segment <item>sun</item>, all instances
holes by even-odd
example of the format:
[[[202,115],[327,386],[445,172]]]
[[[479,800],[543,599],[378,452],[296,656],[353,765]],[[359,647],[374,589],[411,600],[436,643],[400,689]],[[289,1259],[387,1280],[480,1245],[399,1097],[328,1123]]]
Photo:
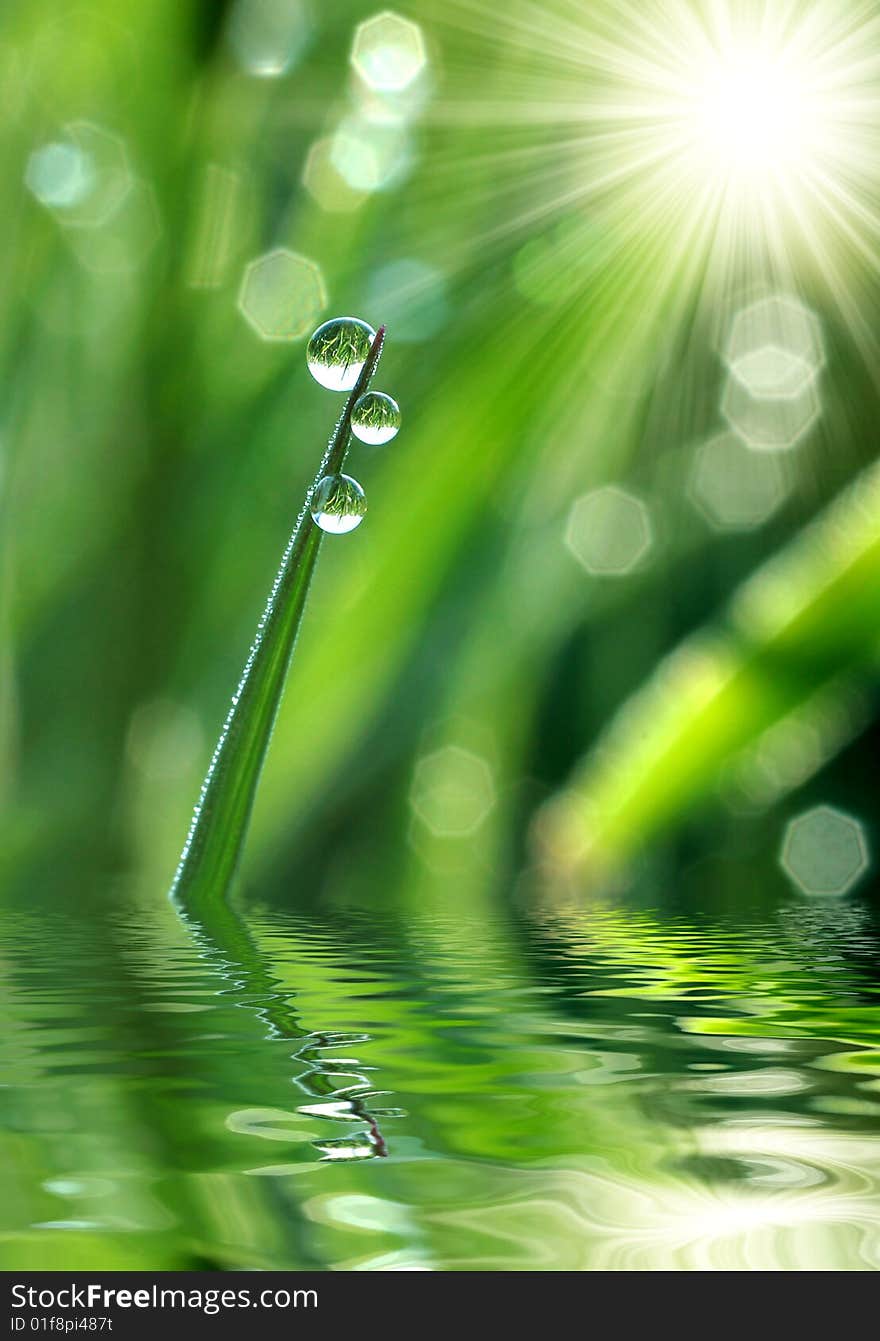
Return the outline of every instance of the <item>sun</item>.
[[[721,311],[745,292],[822,293],[854,338],[867,364],[877,366],[880,345],[866,295],[880,277],[880,6],[867,0],[589,0],[520,0],[501,11],[486,0],[448,0],[449,10],[483,42],[505,41],[505,88],[488,91],[473,76],[478,57],[452,69],[443,117],[472,128],[485,126],[498,145],[465,167],[456,159],[455,181],[469,172],[475,194],[491,188],[509,207],[484,241],[488,248],[543,231],[573,282],[588,283],[594,300],[615,285],[641,313],[640,329],[669,326],[670,312]],[[552,234],[554,220],[564,220],[564,233]]]
[[[814,219],[832,197],[846,190],[847,166],[859,144],[851,139],[857,125],[849,123],[855,102],[826,45],[808,39],[798,26],[772,27],[765,18],[759,24],[733,20],[722,27],[701,25],[664,61],[645,74],[641,92],[645,104],[644,134],[656,134],[661,165],[677,181],[684,198],[709,200],[716,208],[737,210],[740,229],[752,222],[764,231],[797,228],[809,210]],[[632,89],[629,94],[636,103],[640,93]]]
[[[591,92],[584,110],[594,165],[603,169],[586,185],[585,200],[589,207],[607,181],[607,213],[634,218],[644,234],[666,250],[670,267],[700,262],[705,282],[729,287],[759,281],[785,287],[816,281],[825,285],[852,327],[864,325],[858,314],[858,271],[878,269],[880,227],[880,12],[827,0],[672,0],[663,5],[615,0],[608,11],[617,20],[590,71]]]
[[[713,59],[699,79],[690,106],[695,152],[702,157],[704,170],[724,177],[731,186],[748,188],[773,183],[780,185],[793,182],[799,173],[809,172],[817,154],[822,150],[822,129],[826,129],[821,101],[811,86],[808,70],[796,68],[782,58],[759,51],[746,51]]]

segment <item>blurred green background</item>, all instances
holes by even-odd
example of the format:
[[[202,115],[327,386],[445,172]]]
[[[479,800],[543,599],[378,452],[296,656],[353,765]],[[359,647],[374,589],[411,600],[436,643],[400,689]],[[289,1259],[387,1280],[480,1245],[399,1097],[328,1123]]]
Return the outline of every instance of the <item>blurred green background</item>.
[[[247,877],[303,897],[351,898],[360,880],[447,887],[495,893],[522,864],[528,816],[590,750],[613,715],[693,630],[728,626],[727,603],[741,581],[789,541],[874,454],[872,368],[813,269],[732,244],[717,276],[695,282],[676,237],[650,219],[619,221],[635,194],[622,150],[622,202],[604,200],[569,106],[577,63],[545,50],[526,51],[517,23],[468,25],[476,11],[427,8],[361,30],[366,79],[349,59],[362,5],[341,5],[319,21],[299,5],[152,7],[150,15],[94,5],[63,15],[12,5],[4,20],[6,174],[14,186],[6,215],[4,477],[4,862],[12,883],[95,892],[135,880],[150,898],[169,879],[189,807],[285,537],[338,407],[308,381],[302,343],[319,318],[348,310],[390,328],[382,380],[404,405],[405,430],[387,452],[357,450],[349,464],[369,492],[369,525],[326,549],[258,804]],[[619,806],[627,851],[661,818],[707,851],[755,852],[771,881],[785,816],[819,792],[865,820],[876,631],[877,568],[868,564],[849,616],[836,599],[795,647],[755,719],[746,682],[717,711],[739,722],[688,737],[686,685],[664,691],[682,719],[669,768],[688,770],[690,749],[709,752],[681,789],[650,762],[635,806],[598,778],[600,807]],[[810,341],[808,398],[774,399],[722,413],[731,375],[721,356],[737,315],[763,302],[735,351]],[[842,672],[868,672],[860,684],[841,684],[774,748],[766,730]],[[771,442],[798,439],[788,451],[742,447],[766,425]],[[859,274],[861,323],[870,327],[872,272]],[[650,712],[637,747],[650,755],[662,714]],[[764,745],[750,776],[737,788],[742,749]],[[818,558],[808,601],[837,567]],[[712,827],[690,829],[699,802]],[[836,716],[824,740],[822,711]]]
[[[0,866],[7,914],[61,917],[57,955],[76,977],[72,914],[104,965],[126,962],[112,919],[129,908],[177,936],[165,898],[195,797],[282,549],[341,403],[308,377],[304,342],[320,320],[349,312],[389,331],[377,386],[401,402],[403,429],[387,448],[353,447],[347,468],[365,486],[370,510],[356,533],[325,541],[255,811],[241,882],[250,904],[323,916],[395,916],[394,940],[417,956],[416,919],[437,914],[506,937],[509,919],[594,904],[660,908],[663,916],[762,917],[793,907],[866,911],[856,939],[873,936],[880,585],[880,494],[876,458],[880,39],[877,17],[860,5],[828,6],[779,6],[766,24],[822,72],[822,104],[845,151],[836,160],[825,136],[781,185],[723,174],[717,141],[705,162],[656,100],[689,57],[692,19],[712,7],[511,2],[503,15],[475,3],[417,0],[389,13],[355,0],[167,0],[59,5],[6,3],[0,18],[3,171],[0,474],[3,570],[0,657]],[[137,1260],[168,1265],[192,1261],[153,1249]],[[260,1262],[300,1260],[277,1244]]]

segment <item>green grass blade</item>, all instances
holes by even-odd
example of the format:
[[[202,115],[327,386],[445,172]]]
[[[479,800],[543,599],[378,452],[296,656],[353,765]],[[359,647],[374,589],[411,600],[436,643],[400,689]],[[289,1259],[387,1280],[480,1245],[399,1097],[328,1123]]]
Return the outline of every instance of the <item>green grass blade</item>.
[[[238,866],[261,773],[323,535],[310,514],[310,500],[321,477],[340,472],[350,441],[351,413],[355,403],[367,388],[379,362],[385,335],[384,326],[378,331],[356,384],[337,423],[287,545],[233,699],[209,765],[170,892],[184,913],[200,914],[226,897]]]

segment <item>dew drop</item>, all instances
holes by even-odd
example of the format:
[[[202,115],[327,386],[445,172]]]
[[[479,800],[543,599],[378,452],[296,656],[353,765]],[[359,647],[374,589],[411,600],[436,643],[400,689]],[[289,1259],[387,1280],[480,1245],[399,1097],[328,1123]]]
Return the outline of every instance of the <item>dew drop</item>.
[[[309,341],[307,349],[307,365],[312,375],[319,384],[333,391],[347,392],[353,389],[366,361],[376,333],[367,323],[352,317],[342,317],[329,320],[318,327]]]
[[[365,514],[367,506],[364,491],[356,480],[344,474],[323,476],[316,488],[311,501],[311,514],[316,524],[327,533],[342,534],[352,531],[359,525]]]
[[[314,1147],[321,1152],[322,1162],[331,1161],[354,1160],[373,1158],[377,1153],[374,1142],[367,1131],[359,1133],[353,1137],[335,1137],[313,1142]]]
[[[385,393],[368,391],[357,400],[352,412],[351,427],[355,436],[363,442],[370,445],[383,445],[396,436],[401,422],[401,415],[399,407],[395,400]]]

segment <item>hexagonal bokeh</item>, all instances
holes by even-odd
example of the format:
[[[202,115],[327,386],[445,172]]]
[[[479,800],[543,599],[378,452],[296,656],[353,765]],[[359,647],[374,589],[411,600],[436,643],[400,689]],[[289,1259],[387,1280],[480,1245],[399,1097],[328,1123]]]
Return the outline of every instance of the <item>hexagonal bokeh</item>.
[[[339,127],[333,137],[331,148],[331,162],[337,173],[352,190],[368,193],[385,189],[400,181],[411,163],[408,135],[403,127],[372,125],[355,118],[347,118]]]
[[[355,189],[344,179],[334,161],[335,137],[324,137],[314,142],[311,146],[304,165],[302,181],[305,188],[320,207],[327,212],[339,213],[350,212],[362,205],[369,195],[367,191]]]
[[[842,896],[851,889],[869,867],[869,856],[865,830],[860,822],[846,813],[828,805],[819,805],[794,818],[787,826],[780,856],[781,865],[793,884],[804,894],[821,897]]]
[[[74,239],[73,249],[82,265],[96,274],[118,274],[133,271],[146,260],[161,236],[161,225],[155,193],[151,185],[139,179],[135,179],[122,204],[105,226],[99,229],[82,229],[71,235]]]
[[[820,321],[814,313],[793,297],[777,295],[755,302],[740,311],[733,320],[724,350],[724,355],[732,374],[752,397],[771,398],[798,396],[814,378],[825,360]]]
[[[227,27],[227,42],[239,65],[248,73],[260,78],[276,78],[290,70],[304,50],[311,32],[311,21],[302,0],[238,0],[231,12]]]
[[[151,781],[160,783],[186,775],[188,769],[196,764],[202,744],[202,729],[197,715],[186,705],[167,699],[157,699],[144,702],[136,709],[131,719],[126,745],[129,761],[138,772]]]
[[[75,199],[68,202],[61,217],[64,223],[71,227],[94,228],[102,226],[114,217],[126,199],[134,183],[125,144],[121,139],[103,127],[87,121],[75,121],[64,126],[66,142],[79,156],[80,161],[87,166],[87,188]]]
[[[815,423],[821,411],[821,402],[815,380],[808,381],[797,395],[774,398],[753,396],[737,377],[729,376],[721,403],[722,413],[730,426],[747,445],[755,450],[770,451],[786,450],[795,446]]]
[[[519,293],[530,302],[540,307],[564,305],[570,298],[573,284],[587,285],[606,261],[611,245],[611,231],[601,227],[592,219],[579,212],[565,216],[546,232],[537,233],[525,242],[514,256],[512,266],[513,279]]]
[[[427,78],[419,76],[401,90],[390,91],[368,86],[362,79],[358,79],[355,91],[358,116],[373,125],[408,125],[420,116],[430,98],[431,90]]]
[[[247,321],[265,341],[289,341],[303,338],[312,330],[326,306],[327,298],[321,270],[312,260],[280,247],[249,262],[245,270],[238,301],[239,308]]]
[[[654,541],[648,508],[639,498],[616,485],[608,484],[578,498],[571,507],[565,531],[565,543],[574,556],[588,572],[598,575],[617,576],[630,572],[644,559]]]
[[[420,26],[388,9],[364,21],[356,29],[350,57],[352,65],[360,77],[369,88],[379,91],[395,93],[405,89],[418,77],[428,61]]]
[[[449,316],[448,282],[444,272],[418,258],[403,257],[385,263],[372,272],[367,283],[363,304],[365,312],[382,312],[382,319],[394,333],[395,343],[418,343],[428,338],[444,325]]]
[[[37,200],[48,208],[65,210],[81,202],[92,188],[94,177],[91,161],[76,144],[70,141],[54,141],[35,149],[28,158],[25,173],[25,184]]]
[[[725,530],[746,530],[754,528],[769,519],[784,500],[787,490],[783,469],[778,457],[772,453],[752,451],[735,433],[727,432],[716,436],[701,445],[695,454],[688,491],[695,504],[713,526]]]
[[[440,837],[466,837],[477,829],[495,803],[495,788],[491,771],[485,759],[459,746],[448,745],[422,757],[416,765],[410,791],[410,803],[416,815],[431,832]]]

